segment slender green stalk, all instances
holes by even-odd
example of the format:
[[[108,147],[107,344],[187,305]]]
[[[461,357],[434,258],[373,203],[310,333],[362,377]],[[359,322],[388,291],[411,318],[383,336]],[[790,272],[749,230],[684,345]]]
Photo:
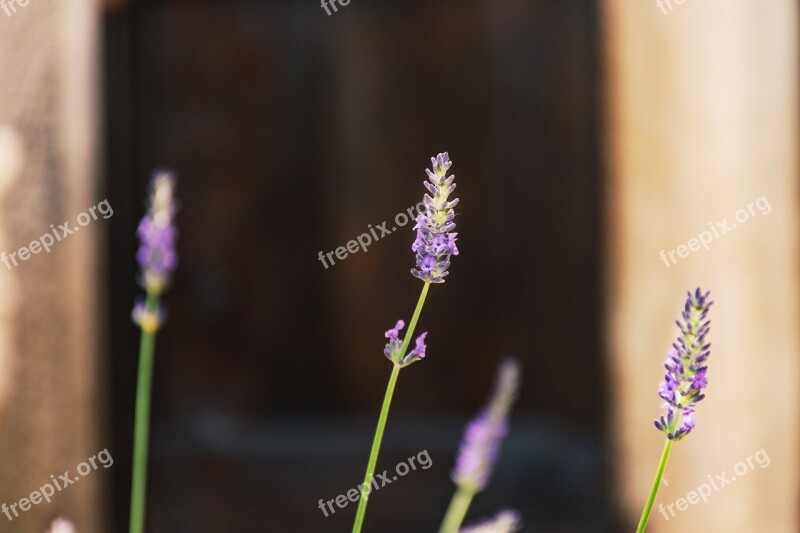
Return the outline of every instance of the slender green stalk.
[[[143,533],[144,525],[149,436],[150,414],[150,405],[152,382],[152,374],[155,344],[155,330],[143,326],[141,333],[136,400],[132,480],[130,522],[130,533]],[[148,292],[146,303],[147,312],[155,313],[158,306],[158,295]]]
[[[672,440],[667,439],[659,464],[653,484],[651,489],[650,494],[644,509],[637,529],[637,533],[643,533],[648,522],[657,493],[660,487],[661,482],[670,453],[673,442]]]
[[[476,493],[474,490],[459,486],[451,501],[438,533],[457,533],[463,522],[473,498]]]
[[[395,363],[389,379],[372,445],[364,480],[361,486],[361,494],[352,532],[360,533],[365,514],[372,482],[389,410],[398,376],[401,368],[397,362],[404,357],[411,340],[431,283],[425,282],[404,340],[400,354]]]
[[[419,298],[403,343],[401,351],[398,360],[402,359],[405,355],[412,338],[423,306],[430,286],[430,282],[425,282]]]

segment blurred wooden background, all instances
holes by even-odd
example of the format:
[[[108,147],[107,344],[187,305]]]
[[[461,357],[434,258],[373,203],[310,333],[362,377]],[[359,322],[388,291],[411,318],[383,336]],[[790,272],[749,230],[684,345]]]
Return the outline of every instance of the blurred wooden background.
[[[460,250],[447,285],[433,288],[419,326],[429,334],[429,358],[401,376],[382,465],[428,446],[436,465],[417,479],[398,484],[372,504],[366,526],[400,532],[435,527],[450,497],[449,473],[462,427],[483,402],[499,358],[512,352],[523,359],[525,384],[505,464],[491,490],[477,500],[473,518],[493,513],[501,506],[519,507],[532,527],[596,531],[611,528],[613,479],[605,454],[606,379],[602,361],[600,264],[599,55],[596,6],[589,2],[354,2],[329,18],[317,2],[132,4],[104,20],[108,178],[115,197],[128,199],[115,217],[110,293],[118,308],[112,330],[116,390],[115,419],[120,449],[128,448],[136,340],[126,312],[135,293],[132,236],[146,177],[154,165],[171,165],[181,176],[181,266],[168,300],[171,317],[162,337],[156,371],[153,524],[174,531],[213,531],[215,526],[246,532],[248,520],[268,524],[270,531],[347,529],[354,509],[324,519],[316,500],[349,486],[360,477],[389,370],[383,354],[383,332],[401,317],[410,317],[420,286],[411,275],[413,230],[409,226],[326,270],[317,258],[419,201],[430,156],[448,149],[458,181]],[[120,480],[117,510],[126,509],[125,482]],[[254,460],[266,470],[246,476],[241,471]],[[206,440],[226,432],[224,443]]]
[[[716,303],[710,312],[712,349],[707,397],[698,408],[696,432],[675,446],[657,502],[668,506],[727,471],[727,479],[735,481],[673,517],[654,513],[647,531],[771,532],[790,533],[798,530],[798,333],[798,203],[797,172],[798,64],[797,3],[785,0],[756,4],[742,0],[672,3],[673,10],[625,0],[608,0],[604,14],[608,73],[609,182],[608,207],[610,230],[608,283],[610,328],[608,339],[614,368],[615,430],[626,515],[634,519],[640,513],[658,463],[663,434],[641,431],[653,418],[657,401],[654,386],[665,371],[653,362],[663,360],[678,329],[670,325],[682,308],[681,292],[699,285],[712,291]],[[658,257],[711,228],[722,234],[691,254],[685,249],[669,267]],[[769,465],[734,472],[734,466],[761,450],[770,458]],[[747,204],[762,205],[750,216]],[[717,223],[724,221],[730,231],[723,234]]]
[[[42,531],[51,518],[65,512],[77,519],[81,532],[126,530],[137,335],[129,316],[137,288],[134,231],[143,208],[147,178],[155,166],[169,165],[180,174],[180,266],[167,299],[170,319],[159,340],[156,362],[149,532],[349,531],[354,507],[325,519],[316,504],[352,488],[361,476],[389,368],[382,354],[384,330],[412,311],[420,285],[408,272],[413,263],[410,225],[326,270],[316,259],[419,201],[429,156],[448,149],[458,181],[460,249],[447,284],[432,290],[419,327],[429,334],[429,357],[400,376],[379,470],[427,448],[434,465],[382,490],[371,503],[366,528],[390,532],[430,530],[439,520],[452,490],[449,474],[463,426],[486,399],[496,362],[509,353],[523,360],[523,389],[494,482],[475,502],[470,520],[510,507],[520,510],[530,530],[554,532],[632,531],[656,465],[662,440],[651,421],[659,412],[657,386],[684,290],[700,283],[715,294],[709,396],[700,408],[696,433],[676,447],[659,501],[669,503],[763,447],[774,462],[666,523],[654,513],[652,530],[793,532],[797,519],[796,409],[797,227],[797,63],[796,8],[786,0],[759,6],[742,1],[683,2],[664,14],[655,2],[461,1],[353,2],[329,18],[317,2],[114,1],[101,4],[39,0],[0,20],[0,198],[0,248],[10,251],[107,196],[116,213],[108,222],[11,272],[0,271],[0,367],[2,502],[15,502],[58,473],[108,446],[116,465],[25,515],[15,531]],[[658,250],[671,249],[762,195],[773,210],[667,269]],[[104,157],[101,182],[94,181],[96,156]]]
[[[0,480],[0,504],[11,506],[68,470],[75,476],[77,465],[111,444],[107,421],[107,360],[101,356],[103,299],[101,294],[104,226],[97,223],[53,246],[49,253],[40,252],[12,269],[1,266],[0,327],[0,455],[3,459]],[[9,255],[67,220],[74,226],[76,216],[101,200],[96,171],[99,154],[97,132],[100,115],[98,95],[98,13],[93,2],[78,0],[67,3],[51,1],[33,2],[16,6],[16,12],[0,12],[0,159],[0,206],[0,251]],[[85,531],[105,530],[112,475],[103,468],[56,494],[51,503],[41,502],[9,523],[6,515],[0,515],[0,531],[43,533],[52,519],[65,513]]]

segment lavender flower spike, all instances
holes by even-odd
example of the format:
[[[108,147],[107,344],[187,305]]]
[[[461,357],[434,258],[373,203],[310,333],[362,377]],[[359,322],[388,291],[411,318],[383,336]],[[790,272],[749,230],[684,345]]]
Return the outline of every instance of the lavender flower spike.
[[[459,253],[456,245],[457,233],[453,232],[455,225],[454,219],[455,215],[453,208],[458,204],[459,199],[447,200],[456,187],[454,175],[447,176],[447,171],[453,165],[445,151],[432,159],[432,170],[426,169],[429,181],[423,182],[429,193],[424,195],[425,212],[418,215],[414,229],[418,232],[411,249],[416,253],[416,268],[411,269],[412,275],[428,283],[444,283],[450,264],[450,257]]]
[[[174,216],[177,209],[174,196],[175,178],[171,172],[160,170],[154,173],[151,184],[148,210],[138,226],[137,233],[140,243],[136,258],[141,270],[139,281],[148,294],[147,301],[141,298],[137,300],[132,313],[132,320],[146,332],[156,332],[164,319],[164,310],[158,303],[158,298],[167,286],[172,272],[177,265],[178,260],[175,245],[177,237],[177,230],[174,224]]]
[[[136,256],[141,269],[140,283],[149,292],[160,294],[167,286],[171,273],[177,265],[178,260],[175,245],[177,233],[173,220],[177,209],[174,197],[175,179],[171,171],[159,170],[154,173],[151,184],[149,207],[147,212],[140,222],[136,232],[141,244]]]
[[[684,322],[676,321],[681,333],[669,352],[665,365],[667,371],[663,381],[660,385],[659,395],[665,402],[666,413],[655,421],[655,426],[671,440],[678,441],[687,436],[695,427],[694,413],[696,405],[705,397],[704,391],[707,385],[707,360],[710,354],[710,344],[705,341],[710,328],[710,321],[705,319],[713,302],[709,300],[709,292],[703,294],[698,287],[693,294],[689,291],[682,316]]]
[[[516,396],[519,382],[519,366],[515,359],[509,359],[503,362],[499,370],[494,392],[491,401],[481,414],[468,425],[453,474],[453,480],[456,485],[473,493],[479,492],[488,484],[498,455],[501,443],[508,430],[507,417]]]

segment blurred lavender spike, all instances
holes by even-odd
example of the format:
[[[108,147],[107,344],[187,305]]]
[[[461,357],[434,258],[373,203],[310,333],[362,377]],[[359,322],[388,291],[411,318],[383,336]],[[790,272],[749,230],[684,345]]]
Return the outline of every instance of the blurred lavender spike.
[[[141,269],[141,275],[140,282],[148,292],[159,294],[165,289],[168,284],[171,273],[177,265],[178,259],[175,247],[177,236],[177,230],[174,224],[174,218],[177,208],[174,195],[175,183],[175,178],[172,172],[165,170],[157,170],[152,177],[148,210],[140,222],[137,231],[140,244],[136,257]]]
[[[165,170],[159,170],[154,172],[150,187],[150,192],[147,211],[138,226],[137,233],[140,243],[136,256],[140,269],[139,282],[147,292],[148,300],[138,299],[132,311],[132,320],[145,331],[156,332],[165,319],[165,310],[156,300],[169,284],[170,277],[178,262],[176,249],[177,229],[174,223],[174,217],[177,210],[177,203],[175,199],[175,178],[173,173]]]
[[[514,359],[506,359],[500,366],[493,395],[489,405],[467,426],[453,475],[453,481],[459,486],[474,492],[480,491],[488,484],[499,452],[500,446],[508,430],[508,414],[517,394],[520,370],[518,362]]]

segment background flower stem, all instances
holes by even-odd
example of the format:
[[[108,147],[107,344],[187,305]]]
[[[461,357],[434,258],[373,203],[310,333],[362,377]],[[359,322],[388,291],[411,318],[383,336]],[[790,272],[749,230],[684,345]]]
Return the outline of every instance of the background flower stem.
[[[439,533],[457,533],[462,524],[476,491],[462,487],[458,487],[451,501],[439,531]]]
[[[361,495],[353,527],[353,533],[360,533],[366,510],[370,488],[387,419],[396,383],[401,367],[398,363],[405,355],[411,340],[431,283],[425,282],[405,337],[401,351],[395,362],[390,376],[372,445],[365,476],[361,491]]]
[[[152,375],[156,333],[149,328],[142,326],[137,382],[132,480],[130,520],[130,533],[143,533],[144,525],[148,453]],[[156,313],[159,298],[157,294],[148,291],[146,303],[147,312]]]
[[[661,481],[670,453],[673,442],[672,440],[667,439],[662,454],[650,494],[644,509],[637,529],[637,533],[643,533],[648,522],[657,493],[660,487]]]

